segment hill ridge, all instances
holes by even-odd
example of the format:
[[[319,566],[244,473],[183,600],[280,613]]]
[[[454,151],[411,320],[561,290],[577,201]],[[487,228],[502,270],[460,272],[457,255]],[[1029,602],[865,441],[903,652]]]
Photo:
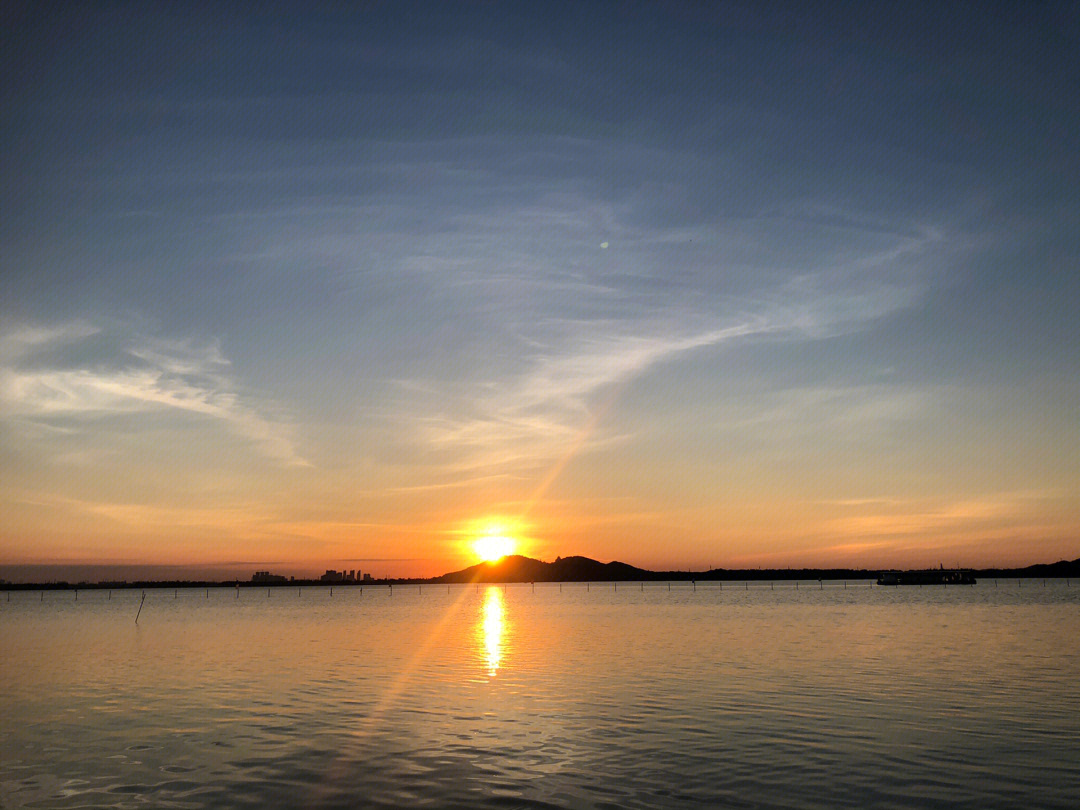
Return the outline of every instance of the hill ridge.
[[[774,569],[732,569],[718,568],[695,572],[685,571],[654,571],[637,567],[620,561],[602,562],[579,555],[557,558],[552,563],[520,555],[509,555],[497,561],[481,563],[425,580],[434,583],[461,583],[465,582],[488,583],[615,581],[701,580],[738,579],[840,579],[875,578],[883,568],[796,568]],[[988,568],[984,569],[968,569],[981,576],[1080,576],[1080,558],[1071,561],[1063,560],[1049,564],[1041,563],[1017,569]]]

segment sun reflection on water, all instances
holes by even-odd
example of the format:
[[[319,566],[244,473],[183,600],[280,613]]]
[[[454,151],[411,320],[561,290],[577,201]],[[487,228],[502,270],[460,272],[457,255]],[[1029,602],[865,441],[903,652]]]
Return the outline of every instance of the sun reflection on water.
[[[495,587],[488,587],[485,593],[479,634],[482,638],[484,648],[488,677],[494,677],[497,673],[501,661],[504,630],[505,630],[503,592]]]

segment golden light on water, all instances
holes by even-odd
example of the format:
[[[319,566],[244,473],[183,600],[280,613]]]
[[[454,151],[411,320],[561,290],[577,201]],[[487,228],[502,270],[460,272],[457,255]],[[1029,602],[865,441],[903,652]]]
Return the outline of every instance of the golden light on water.
[[[480,630],[485,656],[485,661],[489,677],[494,677],[497,673],[502,657],[503,634],[505,630],[503,592],[495,587],[489,587],[485,592]]]

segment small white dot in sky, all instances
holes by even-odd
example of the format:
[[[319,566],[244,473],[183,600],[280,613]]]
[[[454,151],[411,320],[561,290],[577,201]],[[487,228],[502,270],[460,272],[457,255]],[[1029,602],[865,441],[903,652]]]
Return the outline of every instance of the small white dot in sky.
[[[609,243],[605,241],[600,244],[601,249],[607,249],[609,245]]]

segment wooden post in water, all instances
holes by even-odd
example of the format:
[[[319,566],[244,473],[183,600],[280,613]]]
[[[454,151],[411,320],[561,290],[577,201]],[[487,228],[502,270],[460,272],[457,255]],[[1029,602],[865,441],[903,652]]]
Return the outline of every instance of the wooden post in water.
[[[692,580],[693,591],[696,592],[696,581],[694,580]]]
[[[617,582],[613,582],[613,588],[616,593],[617,591]]]
[[[795,589],[798,590],[798,581],[796,581],[795,585]]]
[[[145,599],[145,591],[142,592],[142,597],[135,621],[135,624],[137,624]]]
[[[78,599],[78,589],[75,589],[75,601],[79,600]]]

